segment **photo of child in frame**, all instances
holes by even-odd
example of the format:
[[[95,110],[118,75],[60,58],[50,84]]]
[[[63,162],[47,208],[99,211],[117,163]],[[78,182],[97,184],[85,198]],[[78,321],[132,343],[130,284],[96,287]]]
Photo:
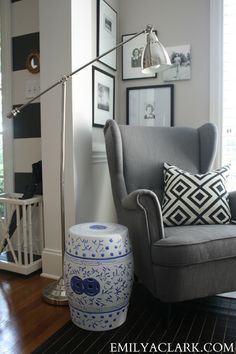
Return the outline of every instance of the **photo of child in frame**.
[[[144,116],[144,119],[154,119],[156,118],[154,105],[149,103],[148,103],[145,108],[145,112],[146,112]]]

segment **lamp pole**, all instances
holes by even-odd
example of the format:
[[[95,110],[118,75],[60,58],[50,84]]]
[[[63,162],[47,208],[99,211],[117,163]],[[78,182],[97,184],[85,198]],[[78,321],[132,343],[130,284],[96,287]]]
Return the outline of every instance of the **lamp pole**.
[[[85,64],[69,74],[62,76],[62,78],[24,104],[11,110],[7,115],[8,118],[14,118],[27,106],[60,84],[62,87],[62,104],[61,127],[61,144],[60,167],[60,198],[61,220],[61,238],[62,260],[62,275],[57,281],[50,284],[43,290],[43,299],[50,304],[61,305],[67,305],[68,301],[67,300],[63,275],[63,270],[65,246],[65,197],[64,193],[65,185],[65,137],[66,115],[66,95],[67,81],[74,75],[92,64],[101,58],[123,46],[123,45],[144,33],[146,33],[150,35],[148,39],[148,45],[150,45],[150,39],[153,28],[152,25],[147,25],[145,29],[139,32],[128,39],[118,44],[114,47]],[[163,48],[156,36],[153,42],[159,45],[158,51],[165,51],[164,46]],[[166,59],[162,52],[161,55],[157,55],[157,61],[165,59],[164,65],[171,65],[166,63]],[[147,63],[151,62],[152,49],[147,51]],[[159,53],[154,50],[153,52],[155,55]]]

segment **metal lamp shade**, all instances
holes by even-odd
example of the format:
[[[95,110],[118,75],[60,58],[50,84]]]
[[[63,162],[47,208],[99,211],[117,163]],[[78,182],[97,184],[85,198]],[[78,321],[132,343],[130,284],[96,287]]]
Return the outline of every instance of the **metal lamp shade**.
[[[146,74],[150,74],[155,72],[159,72],[167,69],[172,65],[169,56],[167,52],[163,46],[159,41],[155,33],[151,30],[147,35],[147,43],[144,50],[143,50],[141,62],[142,64],[142,73]]]

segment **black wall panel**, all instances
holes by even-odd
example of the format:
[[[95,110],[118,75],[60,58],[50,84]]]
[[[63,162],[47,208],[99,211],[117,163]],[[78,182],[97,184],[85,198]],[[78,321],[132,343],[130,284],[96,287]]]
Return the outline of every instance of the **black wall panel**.
[[[26,60],[30,52],[34,50],[38,50],[39,52],[39,32],[35,32],[37,33],[32,33],[25,35],[14,37],[12,39],[13,62],[13,71],[22,70],[26,69]]]
[[[41,137],[40,111],[40,103],[32,103],[21,111],[13,121],[13,132],[14,138],[36,138]],[[14,108],[16,107],[15,105]]]

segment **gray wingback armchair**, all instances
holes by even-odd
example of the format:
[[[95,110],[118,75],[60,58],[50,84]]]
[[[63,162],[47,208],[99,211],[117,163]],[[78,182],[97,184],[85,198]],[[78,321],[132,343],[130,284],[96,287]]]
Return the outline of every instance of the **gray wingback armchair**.
[[[113,195],[119,223],[127,226],[132,240],[136,275],[155,297],[162,301],[172,303],[236,290],[236,228],[233,224],[225,225],[207,225],[164,227],[162,219],[161,204],[163,193],[163,162],[167,162],[193,173],[204,173],[211,169],[215,154],[217,137],[216,127],[212,124],[208,123],[197,129],[177,127],[140,127],[121,125],[117,125],[115,121],[108,121],[104,128],[105,141]],[[236,193],[230,193],[230,205],[233,218],[236,214]]]

